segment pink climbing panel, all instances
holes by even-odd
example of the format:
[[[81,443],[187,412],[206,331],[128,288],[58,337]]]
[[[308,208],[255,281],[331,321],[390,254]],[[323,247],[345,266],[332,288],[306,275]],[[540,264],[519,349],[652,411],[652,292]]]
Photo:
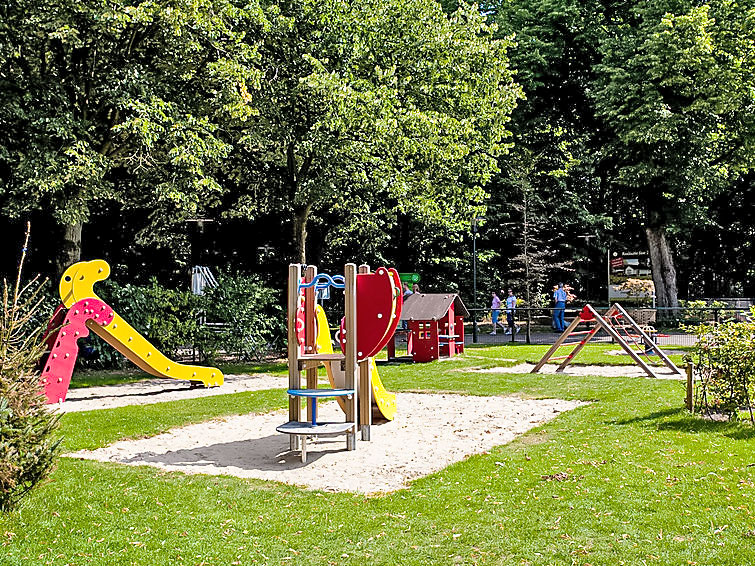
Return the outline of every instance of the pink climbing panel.
[[[106,326],[111,323],[114,317],[114,310],[99,299],[87,298],[73,304],[68,311],[62,324],[57,331],[48,335],[51,346],[50,351],[41,376],[41,381],[44,386],[48,403],[57,403],[65,400],[78,353],[78,340],[89,335],[89,330],[86,325],[87,321],[91,321],[102,326]],[[50,324],[52,324],[60,313],[57,309]],[[48,325],[48,329],[55,328],[55,326]]]

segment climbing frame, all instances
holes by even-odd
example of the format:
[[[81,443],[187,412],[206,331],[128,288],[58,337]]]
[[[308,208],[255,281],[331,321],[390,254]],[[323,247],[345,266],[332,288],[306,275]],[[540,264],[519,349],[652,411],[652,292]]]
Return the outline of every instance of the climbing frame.
[[[561,361],[556,371],[561,372],[570,364],[584,347],[601,329],[612,338],[649,377],[659,378],[652,366],[664,364],[675,373],[682,375],[681,372],[649,335],[632,318],[620,304],[613,304],[602,316],[591,305],[587,304],[530,372],[537,373],[549,361]],[[560,354],[561,348],[573,348],[566,354]],[[588,325],[587,329],[578,329],[581,323]],[[652,359],[657,356],[660,361]]]

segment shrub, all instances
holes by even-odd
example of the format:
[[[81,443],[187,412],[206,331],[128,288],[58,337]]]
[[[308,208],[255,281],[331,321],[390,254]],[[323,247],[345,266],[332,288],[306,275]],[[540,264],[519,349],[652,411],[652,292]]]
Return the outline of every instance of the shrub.
[[[221,275],[218,280],[219,285],[215,288],[205,288],[205,294],[200,298],[207,324],[202,326],[196,343],[207,358],[214,359],[222,352],[240,360],[260,360],[279,348],[277,339],[285,335],[285,318],[282,309],[277,300],[278,292],[264,285],[258,277],[239,275]]]
[[[220,275],[218,288],[205,288],[205,294],[197,297],[188,291],[179,291],[162,286],[153,279],[148,286],[124,285],[105,280],[99,290],[101,297],[117,311],[127,322],[164,353],[171,357],[179,357],[179,350],[193,347],[198,349],[203,360],[213,362],[222,356],[244,360],[260,360],[276,349],[278,338],[285,335],[285,322],[283,312],[277,301],[276,291],[264,286],[258,276]],[[124,359],[116,350],[92,334],[82,351],[82,363],[91,367],[120,367]]]
[[[2,313],[0,317],[0,511],[7,511],[15,507],[25,495],[47,475],[51,469],[59,443],[54,437],[58,419],[49,410],[45,402],[37,366],[45,348],[41,340],[41,332],[44,327],[38,323],[40,306],[44,300],[44,286],[35,279],[25,285],[21,286],[21,274],[24,255],[22,255],[15,284],[11,289],[4,280],[2,291]]]
[[[748,411],[751,422],[755,423],[753,412],[753,385],[755,381],[755,324],[752,320],[755,315],[755,308],[751,308],[751,320],[740,322],[734,322],[701,324],[695,329],[698,339],[692,358],[696,368],[696,376],[699,383],[696,396],[696,408],[706,413],[723,413],[734,419],[738,419],[742,410]]]
[[[166,355],[174,358],[181,348],[192,345],[198,333],[198,324],[199,299],[187,291],[180,291],[161,286],[154,278],[147,287],[128,284],[122,285],[109,281],[104,281],[99,291],[103,300],[113,307],[118,314]],[[84,356],[84,365],[102,367],[119,367],[124,359],[116,350],[95,336],[89,339],[89,347]]]

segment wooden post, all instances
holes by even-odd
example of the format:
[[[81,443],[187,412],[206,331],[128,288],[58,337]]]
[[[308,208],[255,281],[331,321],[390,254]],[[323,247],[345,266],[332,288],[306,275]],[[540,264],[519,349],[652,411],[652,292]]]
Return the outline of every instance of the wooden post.
[[[686,407],[688,411],[694,413],[694,365],[692,362],[688,362],[686,366],[686,375],[687,379],[686,381],[687,385],[686,392]]]
[[[315,318],[316,288],[313,286],[305,289],[305,354],[314,354],[316,349],[316,342],[317,338],[315,328],[316,327]],[[313,365],[306,369],[306,389],[316,389],[318,386],[318,369]],[[305,282],[308,283],[314,280],[317,274],[317,268],[314,266],[307,266],[305,273]],[[316,398],[312,397],[307,399],[307,418],[311,423],[313,414],[314,406],[317,402]]]
[[[345,283],[344,295],[345,299],[345,326],[346,338],[345,361],[345,389],[353,389],[355,393],[350,400],[346,398],[346,421],[355,424],[347,437],[347,450],[356,450],[356,439],[358,400],[359,394],[357,386],[357,376],[358,372],[357,361],[357,337],[356,318],[357,313],[356,292],[356,264],[350,263],[344,267]]]
[[[289,380],[289,389],[301,389],[301,376],[298,363],[299,355],[299,347],[296,328],[296,323],[299,295],[298,285],[301,279],[301,266],[297,264],[289,264],[288,283],[287,319],[288,329],[288,358]],[[289,422],[297,422],[301,421],[301,399],[297,396],[289,396]],[[298,450],[298,436],[293,433],[290,437],[290,450]]]
[[[361,437],[363,441],[370,441],[370,433],[372,410],[372,394],[371,379],[370,360],[367,358],[359,362],[359,427],[361,431]],[[366,265],[360,265],[358,269],[358,274],[370,274],[370,268]],[[353,338],[356,339],[356,333]]]
[[[579,314],[577,316],[564,331],[537,364],[533,368],[530,373],[538,373],[539,371],[555,352],[566,340],[574,329],[578,326],[581,321]]]

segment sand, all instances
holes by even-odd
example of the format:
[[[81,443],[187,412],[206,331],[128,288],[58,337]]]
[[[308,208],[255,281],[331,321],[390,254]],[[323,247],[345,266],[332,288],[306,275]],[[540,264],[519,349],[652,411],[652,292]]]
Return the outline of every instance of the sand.
[[[226,475],[275,481],[326,491],[344,491],[374,494],[389,492],[403,488],[412,480],[440,470],[473,454],[483,453],[508,442],[524,432],[584,403],[550,399],[524,399],[517,397],[484,397],[449,394],[400,393],[396,396],[399,413],[394,421],[372,426],[370,442],[358,441],[356,451],[346,451],[345,437],[325,438],[308,442],[308,463],[302,464],[299,453],[289,451],[289,437],[274,430],[287,420],[287,411],[235,416],[179,428],[154,437],[131,441],[122,441],[101,449],[72,453],[67,456],[133,465],[144,465],[192,474]],[[343,416],[334,401],[319,404],[320,420],[343,421]],[[252,387],[249,383],[239,380],[239,386]],[[207,394],[213,394],[213,390],[192,390]]]
[[[615,366],[583,365],[569,364],[563,371],[563,375],[582,376],[591,375],[596,376],[619,377],[639,377],[650,378],[641,367],[635,365]],[[530,373],[535,364],[521,363],[510,367],[499,367],[471,370],[486,373],[500,373],[515,374]],[[681,380],[685,378],[681,373],[672,372],[667,366],[651,367],[659,379],[676,379]],[[540,373],[546,373],[555,374],[558,366],[554,364],[546,364],[540,369]]]

